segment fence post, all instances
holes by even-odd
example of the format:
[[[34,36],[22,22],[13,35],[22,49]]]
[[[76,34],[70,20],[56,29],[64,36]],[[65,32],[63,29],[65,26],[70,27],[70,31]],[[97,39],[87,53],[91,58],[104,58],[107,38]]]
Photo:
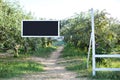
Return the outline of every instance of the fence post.
[[[93,69],[92,67],[93,71],[93,75],[94,77],[96,73],[95,72],[95,65],[96,67],[95,60],[95,39],[94,26],[94,16],[93,7],[91,10],[91,20],[92,24],[91,22],[92,30],[92,63]]]
[[[88,51],[87,64],[87,68],[89,68],[89,60],[91,47],[92,38],[92,34],[91,32],[90,39]]]

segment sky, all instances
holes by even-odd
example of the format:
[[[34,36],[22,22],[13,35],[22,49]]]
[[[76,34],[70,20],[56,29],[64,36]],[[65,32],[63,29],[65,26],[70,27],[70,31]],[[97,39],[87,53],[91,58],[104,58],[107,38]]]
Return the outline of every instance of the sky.
[[[72,16],[76,13],[84,12],[87,11],[92,8],[95,10],[97,9],[101,10],[106,9],[107,12],[111,14],[112,17],[117,18],[120,20],[120,0],[19,0],[20,4],[23,8],[23,10],[25,10],[27,12],[31,11],[35,17],[39,18],[54,19],[60,20],[63,19],[68,18]]]

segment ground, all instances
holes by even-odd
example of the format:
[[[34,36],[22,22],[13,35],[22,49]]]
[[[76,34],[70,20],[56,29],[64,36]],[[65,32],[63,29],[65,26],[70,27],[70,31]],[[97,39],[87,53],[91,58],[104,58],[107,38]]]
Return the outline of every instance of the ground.
[[[63,47],[59,47],[56,51],[52,52],[51,56],[48,58],[33,57],[30,58],[31,60],[36,62],[44,64],[45,66],[44,70],[46,70],[44,72],[40,72],[28,74],[24,75],[25,76],[16,77],[9,79],[2,79],[5,80],[88,80],[85,78],[76,78],[77,74],[73,72],[67,71],[63,65],[59,64],[58,63],[64,59],[60,58],[59,59],[60,54],[63,49]]]

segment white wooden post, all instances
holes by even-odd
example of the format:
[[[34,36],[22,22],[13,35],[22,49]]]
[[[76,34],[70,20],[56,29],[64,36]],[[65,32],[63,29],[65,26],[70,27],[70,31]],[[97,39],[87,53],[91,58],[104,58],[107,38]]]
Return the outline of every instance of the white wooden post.
[[[91,32],[90,39],[88,51],[88,55],[87,62],[87,68],[89,68],[89,60],[91,47],[92,38],[92,34]]]
[[[91,41],[92,39],[92,73],[94,77],[96,75],[96,71],[120,71],[120,68],[96,68],[96,63],[95,59],[99,57],[104,58],[109,58],[107,57],[116,58],[120,58],[120,55],[118,54],[108,54],[110,55],[102,54],[104,55],[99,54],[95,54],[95,34],[94,30],[95,32],[94,23],[94,12],[92,8],[91,11],[91,20],[92,32],[91,37],[92,35],[91,39],[92,37]]]
[[[93,7],[91,10],[91,20],[92,24],[91,22],[92,30],[92,67],[93,71],[93,75],[94,77],[96,73],[95,72],[95,66],[96,68],[95,59],[95,38],[94,25],[94,16]]]

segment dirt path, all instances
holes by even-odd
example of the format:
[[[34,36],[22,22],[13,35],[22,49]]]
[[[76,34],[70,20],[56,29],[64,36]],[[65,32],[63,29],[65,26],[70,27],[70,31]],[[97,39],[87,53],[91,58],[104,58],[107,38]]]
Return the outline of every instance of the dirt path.
[[[32,57],[31,59],[34,61],[39,62],[45,65],[45,71],[43,72],[28,74],[23,76],[19,78],[13,78],[8,80],[84,80],[86,79],[81,79],[75,78],[76,76],[76,74],[72,72],[68,71],[65,70],[65,67],[59,64],[56,64],[60,62],[59,61],[58,57],[59,57],[61,52],[63,49],[63,47],[59,47],[58,49],[51,54],[50,58],[46,59],[37,57]]]

